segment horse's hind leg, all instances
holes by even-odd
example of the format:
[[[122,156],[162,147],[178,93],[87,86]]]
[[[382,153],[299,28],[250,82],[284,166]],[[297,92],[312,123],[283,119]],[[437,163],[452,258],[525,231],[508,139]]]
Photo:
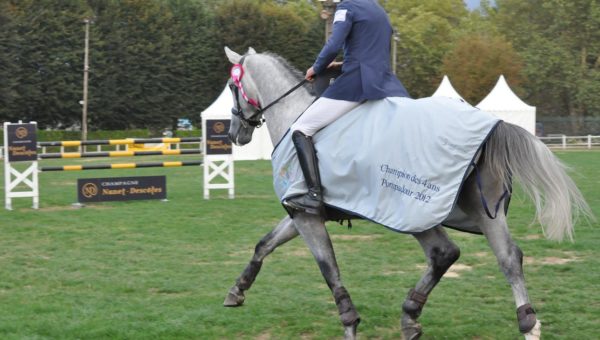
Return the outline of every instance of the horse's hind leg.
[[[527,339],[539,339],[541,326],[529,301],[522,266],[523,253],[511,237],[504,213],[500,209],[495,219],[491,219],[483,210],[479,191],[474,176],[470,176],[465,184],[464,189],[459,198],[459,206],[475,220],[486,237],[490,246],[496,257],[500,268],[511,286],[517,310],[517,318],[520,332],[524,334]],[[504,189],[497,183],[484,183],[483,188],[485,197],[500,197]],[[482,172],[484,179],[492,179],[491,175],[485,167]]]
[[[458,247],[450,241],[446,232],[440,225],[429,230],[414,235],[419,242],[425,253],[428,259],[428,267],[425,273],[415,287],[409,291],[409,293],[402,306],[403,312],[401,323],[404,338],[410,340],[419,338],[422,333],[421,326],[417,321],[426,302],[428,296],[448,269],[460,256],[460,251]]]
[[[237,280],[234,286],[230,289],[224,302],[224,306],[229,307],[234,307],[241,306],[245,300],[244,292],[250,288],[260,270],[263,259],[279,246],[298,236],[298,233],[294,226],[292,219],[286,216],[275,228],[261,239],[256,246],[254,254],[251,260]]]
[[[297,229],[311,251],[317,263],[324,278],[334,297],[339,313],[341,321],[345,329],[345,339],[355,339],[357,327],[360,321],[360,318],[347,291],[342,284],[339,271],[330,237],[325,227],[323,219],[319,216],[303,213],[297,213],[294,220]]]
[[[510,236],[504,215],[502,215],[481,225],[481,229],[484,233],[487,239],[489,244],[497,258],[498,263],[507,280],[511,286],[517,309],[517,316],[520,332],[524,334],[527,339],[539,339],[539,331],[540,326],[535,313],[529,301],[522,266],[523,253]],[[538,334],[529,334],[532,330]]]

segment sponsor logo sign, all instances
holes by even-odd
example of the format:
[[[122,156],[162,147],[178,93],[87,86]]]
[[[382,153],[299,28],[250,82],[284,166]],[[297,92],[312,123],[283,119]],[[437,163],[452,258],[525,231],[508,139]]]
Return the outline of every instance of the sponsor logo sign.
[[[215,155],[232,154],[232,143],[229,138],[227,134],[229,130],[230,124],[230,119],[206,119],[206,137],[205,141],[206,145],[206,155]]]
[[[78,193],[78,202],[82,203],[91,202],[114,201],[140,200],[155,199],[166,199],[166,176],[139,176],[137,177],[123,177],[78,179],[77,191]]]
[[[36,124],[8,124],[6,133],[7,135],[7,142],[8,160],[9,162],[32,161],[37,161],[37,139]]]

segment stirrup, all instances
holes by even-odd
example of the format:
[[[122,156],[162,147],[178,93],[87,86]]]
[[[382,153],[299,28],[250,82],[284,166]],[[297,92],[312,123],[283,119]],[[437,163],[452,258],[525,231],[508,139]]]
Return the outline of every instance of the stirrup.
[[[286,208],[294,212],[305,212],[310,214],[319,215],[323,215],[324,211],[324,206],[322,201],[322,197],[318,193],[310,192],[309,193],[299,196],[292,197],[285,200],[282,203]]]

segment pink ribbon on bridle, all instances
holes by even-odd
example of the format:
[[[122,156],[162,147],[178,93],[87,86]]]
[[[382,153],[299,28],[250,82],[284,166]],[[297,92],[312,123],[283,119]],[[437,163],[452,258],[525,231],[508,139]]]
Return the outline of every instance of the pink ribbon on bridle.
[[[260,105],[258,101],[254,99],[248,97],[242,85],[241,81],[243,77],[244,73],[244,69],[242,64],[234,64],[230,71],[231,78],[234,84],[239,90],[242,96],[247,103],[260,110]]]
[[[303,79],[297,84],[282,95],[267,105],[263,109],[260,105],[258,101],[248,97],[243,88],[241,81],[244,75],[243,60],[246,57],[242,57],[242,60],[238,63],[233,65],[230,71],[231,83],[228,83],[235,97],[235,106],[232,110],[232,114],[240,119],[242,123],[245,127],[250,126],[258,128],[266,121],[262,116],[264,112],[284,98],[305,84],[307,80]],[[245,101],[256,109],[252,116],[246,118],[239,103],[239,93],[241,93]]]

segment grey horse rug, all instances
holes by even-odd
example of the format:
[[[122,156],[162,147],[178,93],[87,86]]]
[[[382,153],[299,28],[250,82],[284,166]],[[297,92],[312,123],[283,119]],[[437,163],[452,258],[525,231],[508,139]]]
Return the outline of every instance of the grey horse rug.
[[[411,233],[424,231],[447,220],[456,202],[461,185],[469,172],[473,159],[500,119],[456,99],[437,97],[418,99],[394,97],[366,102],[314,135],[326,205],[375,222],[397,231]],[[289,131],[273,151],[272,158],[275,191],[281,202],[286,198],[305,193],[307,190]]]

